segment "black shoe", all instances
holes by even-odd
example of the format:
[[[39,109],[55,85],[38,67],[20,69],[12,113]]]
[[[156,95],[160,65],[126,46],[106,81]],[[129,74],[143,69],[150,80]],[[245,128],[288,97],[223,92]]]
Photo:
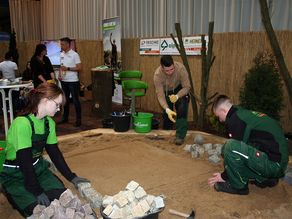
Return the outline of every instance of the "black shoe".
[[[229,182],[227,181],[225,182],[219,182],[215,183],[214,187],[216,191],[221,192],[229,193],[232,194],[245,195],[249,194],[249,190],[248,187],[247,187],[243,189],[238,189],[232,188]]]
[[[74,126],[76,127],[80,127],[81,125],[81,120],[80,122],[79,120],[75,122]]]
[[[256,185],[257,187],[264,188],[269,187],[273,187],[277,185],[279,181],[279,179],[271,178],[266,180],[265,180],[262,182],[258,182],[257,180],[251,181],[249,182],[252,184]]]
[[[175,142],[175,144],[179,146],[183,144],[184,143],[184,139],[183,139],[176,137]]]

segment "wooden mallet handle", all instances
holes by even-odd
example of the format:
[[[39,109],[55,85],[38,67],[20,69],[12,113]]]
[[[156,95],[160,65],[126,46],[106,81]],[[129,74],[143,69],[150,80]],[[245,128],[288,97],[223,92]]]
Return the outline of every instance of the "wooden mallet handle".
[[[188,216],[189,218],[189,215],[175,210],[171,209],[169,209],[169,213],[175,215],[187,218]]]

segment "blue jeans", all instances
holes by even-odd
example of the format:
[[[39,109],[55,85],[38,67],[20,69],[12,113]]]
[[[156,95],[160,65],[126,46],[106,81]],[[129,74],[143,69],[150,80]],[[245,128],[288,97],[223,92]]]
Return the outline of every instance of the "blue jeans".
[[[65,82],[61,81],[62,88],[64,92],[66,99],[66,103],[64,107],[63,118],[63,120],[68,120],[69,113],[70,95],[70,93],[75,107],[76,115],[76,121],[81,121],[81,105],[79,99],[80,85],[79,81],[75,82]]]

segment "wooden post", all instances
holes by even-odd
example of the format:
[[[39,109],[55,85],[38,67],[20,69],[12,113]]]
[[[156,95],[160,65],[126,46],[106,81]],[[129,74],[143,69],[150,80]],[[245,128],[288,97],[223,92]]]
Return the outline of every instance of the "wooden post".
[[[171,36],[178,50],[183,61],[183,63],[188,73],[189,78],[191,87],[190,90],[190,95],[193,112],[193,120],[197,125],[198,117],[198,109],[197,105],[196,100],[194,89],[193,80],[192,81],[191,71],[188,62],[184,46],[183,44],[182,35],[180,24],[181,23],[175,23],[175,28],[176,30],[179,43],[179,46],[173,35],[172,33]]]
[[[217,94],[210,96],[212,97],[208,98],[208,85],[211,67],[215,59],[213,55],[213,38],[214,22],[209,22],[209,26],[208,35],[209,39],[208,46],[208,50],[206,53],[206,44],[205,35],[201,36],[202,47],[201,54],[202,63],[201,82],[200,96],[201,102],[199,111],[198,122],[198,128],[202,129],[204,127],[204,123],[206,118],[206,112],[207,108],[211,101],[216,95]]]
[[[269,12],[266,0],[259,0],[261,10],[262,20],[262,21],[264,25],[274,54],[276,58],[277,63],[279,67],[280,72],[284,81],[285,82],[289,97],[290,103],[291,106],[292,104],[292,80],[287,67],[285,63],[284,58],[279,45],[276,35],[272,26],[269,14]]]

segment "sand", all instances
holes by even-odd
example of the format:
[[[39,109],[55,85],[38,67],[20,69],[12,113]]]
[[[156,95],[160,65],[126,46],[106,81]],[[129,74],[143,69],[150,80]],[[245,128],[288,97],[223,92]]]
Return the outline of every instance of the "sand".
[[[164,219],[179,218],[168,213],[168,209],[174,209],[188,214],[192,209],[196,210],[196,218],[292,218],[292,187],[281,180],[275,188],[260,189],[253,185],[249,186],[250,194],[246,196],[231,195],[217,192],[207,185],[207,179],[215,172],[220,172],[223,168],[223,164],[215,165],[208,162],[207,157],[192,160],[190,153],[183,151],[183,146],[177,147],[172,143],[174,131],[153,131],[146,135],[129,132],[122,134],[114,134],[112,130],[102,129],[98,129],[90,131],[59,137],[60,147],[71,169],[80,176],[90,179],[93,187],[103,195],[113,195],[124,189],[129,181],[134,180],[142,185],[148,194],[158,195],[163,194],[166,198],[166,208],[160,213],[159,218]],[[0,218],[11,219],[21,218],[17,211],[13,210],[3,195],[0,194]],[[202,132],[206,143],[223,143],[225,139]],[[190,131],[186,139],[186,144],[192,144],[195,131]],[[61,177],[67,187],[78,193],[71,184]]]

